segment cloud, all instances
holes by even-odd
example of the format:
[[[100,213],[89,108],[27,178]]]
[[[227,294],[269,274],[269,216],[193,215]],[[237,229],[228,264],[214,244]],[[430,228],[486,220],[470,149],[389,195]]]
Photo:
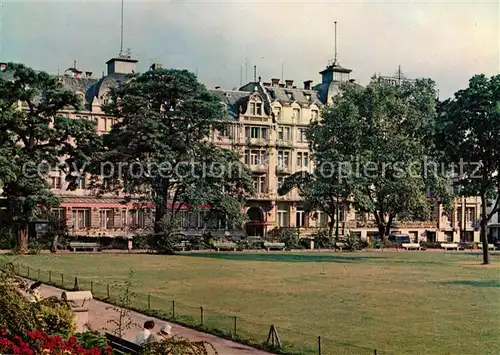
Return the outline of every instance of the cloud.
[[[409,77],[431,77],[438,83],[442,96],[450,96],[457,90],[466,86],[469,78],[476,73],[497,74],[499,70],[499,2],[454,2],[335,1],[245,1],[151,1],[135,2],[125,1],[125,44],[140,61],[139,70],[146,70],[151,61],[158,61],[169,67],[180,67],[198,71],[201,80],[208,86],[237,87],[240,82],[240,68],[243,68],[243,81],[253,79],[253,65],[264,80],[280,76],[283,62],[284,77],[292,79],[300,85],[303,80],[312,79],[319,82],[319,73],[333,56],[333,21],[338,21],[338,54],[341,65],[353,69],[352,76],[365,84],[373,73],[394,74],[399,64]],[[120,1],[76,1],[38,2],[8,1],[4,3],[3,44],[3,59],[21,61],[37,68],[54,72],[66,69],[75,59],[80,67],[99,73],[105,69],[104,62],[119,52],[120,40]]]

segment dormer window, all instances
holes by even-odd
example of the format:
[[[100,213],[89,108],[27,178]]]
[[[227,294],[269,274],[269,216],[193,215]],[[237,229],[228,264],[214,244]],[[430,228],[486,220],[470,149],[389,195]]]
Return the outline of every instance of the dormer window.
[[[293,100],[292,101],[294,100],[293,93],[288,91],[286,93],[287,97],[288,95],[289,100]]]
[[[311,95],[307,93],[305,95],[306,100],[310,102],[311,100]]]
[[[256,106],[256,112],[255,114],[259,116],[262,116],[262,103],[257,103]]]

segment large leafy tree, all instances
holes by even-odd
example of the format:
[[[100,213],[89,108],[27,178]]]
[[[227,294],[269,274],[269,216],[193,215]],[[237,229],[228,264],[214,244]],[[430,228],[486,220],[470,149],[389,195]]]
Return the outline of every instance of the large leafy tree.
[[[446,161],[455,167],[455,184],[460,187],[460,194],[464,196],[480,196],[481,200],[480,227],[480,236],[483,252],[483,264],[490,264],[490,259],[486,231],[488,223],[492,216],[500,210],[500,74],[489,78],[484,75],[476,75],[470,79],[468,88],[456,92],[454,97],[441,103],[436,130],[436,145],[443,151]],[[487,207],[489,201],[493,201],[492,207],[488,212]]]
[[[110,103],[103,109],[109,114],[118,118],[118,122],[104,138],[105,149],[99,158],[95,167],[99,176],[95,184],[102,191],[124,191],[128,197],[141,197],[155,204],[155,231],[161,234],[161,225],[177,219],[180,209],[185,206],[193,210],[208,209],[211,218],[226,218],[228,223],[241,223],[243,217],[241,204],[251,189],[251,179],[248,171],[240,161],[237,152],[221,149],[208,139],[213,129],[222,130],[229,122],[223,119],[226,114],[219,100],[198,82],[195,75],[185,70],[159,69],[133,75],[125,82],[110,91]]]
[[[75,93],[64,88],[57,78],[43,72],[38,72],[21,64],[9,63],[5,71],[0,74],[0,147],[2,167],[0,177],[2,184],[2,195],[5,199],[7,219],[12,227],[16,228],[18,235],[18,246],[21,252],[26,252],[28,244],[28,227],[31,220],[50,213],[50,209],[57,206],[60,201],[51,193],[48,181],[48,173],[51,168],[61,167],[67,174],[70,187],[75,185],[81,168],[90,161],[90,147],[99,146],[99,138],[95,133],[94,123],[86,120],[70,118],[59,113],[63,110],[79,109],[81,103]]]
[[[359,211],[372,213],[381,237],[387,238],[395,220],[430,220],[435,201],[444,198],[444,181],[439,171],[429,174],[427,163],[434,152],[433,145],[426,141],[431,135],[435,115],[436,93],[433,81],[424,79],[392,85],[380,78],[374,77],[367,87],[350,84],[343,85],[340,94],[335,97],[332,105],[324,109],[320,120],[311,124],[308,133],[317,167],[315,171],[335,177],[335,193],[348,198]],[[328,201],[333,196],[328,189],[323,189],[322,201]],[[434,191],[434,199],[430,198],[430,190]]]

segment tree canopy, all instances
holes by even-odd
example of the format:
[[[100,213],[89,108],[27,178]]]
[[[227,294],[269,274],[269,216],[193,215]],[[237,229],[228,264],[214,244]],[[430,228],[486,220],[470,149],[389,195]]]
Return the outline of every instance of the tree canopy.
[[[2,196],[6,198],[6,209],[11,226],[17,228],[19,237],[18,244],[21,251],[27,251],[28,225],[31,220],[49,212],[51,207],[58,207],[59,201],[51,192],[48,182],[48,173],[59,166],[66,172],[70,187],[75,185],[80,173],[79,169],[91,160],[89,148],[99,146],[99,138],[96,134],[93,122],[81,119],[72,119],[60,112],[78,110],[81,104],[75,93],[64,88],[57,78],[44,72],[39,72],[20,64],[8,63],[5,71],[0,74],[0,146],[2,169],[0,176],[2,183]]]
[[[317,206],[325,205],[329,201],[336,201],[335,196],[353,204],[356,210],[373,214],[381,237],[387,237],[395,220],[430,220],[436,197],[444,200],[445,194],[443,175],[438,171],[429,173],[428,166],[434,153],[432,141],[432,133],[435,116],[436,94],[432,80],[424,79],[392,85],[380,78],[374,77],[366,88],[350,83],[342,85],[340,94],[334,97],[333,104],[324,108],[320,120],[310,123],[307,133],[316,167],[312,178],[308,179],[310,188],[305,188],[307,199],[318,201]]]
[[[197,210],[209,205],[210,217],[225,218],[237,224],[241,223],[243,217],[241,203],[251,189],[251,179],[247,168],[240,162],[238,152],[222,149],[208,139],[212,131],[223,129],[229,122],[224,119],[225,113],[220,101],[198,82],[195,75],[185,70],[157,69],[134,75],[110,92],[110,102],[104,109],[106,113],[117,118],[118,122],[104,138],[104,151],[99,155],[93,170],[101,176],[94,184],[103,191],[122,190],[130,197],[141,196],[155,205],[155,219],[157,232],[160,220],[176,218],[181,207]]]
[[[445,162],[455,167],[454,181],[462,196],[480,196],[482,208],[480,220],[482,249],[483,249],[483,263],[490,264],[486,231],[487,225],[492,216],[500,210],[500,74],[489,78],[484,75],[476,75],[470,79],[468,88],[456,92],[453,98],[446,100],[440,104],[435,137],[436,146],[442,151]],[[492,205],[491,210],[486,209],[491,201]]]

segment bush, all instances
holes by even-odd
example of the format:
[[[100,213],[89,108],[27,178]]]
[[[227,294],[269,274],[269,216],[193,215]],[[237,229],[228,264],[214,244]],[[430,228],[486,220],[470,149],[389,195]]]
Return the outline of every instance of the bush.
[[[345,238],[345,248],[349,251],[354,251],[361,250],[364,246],[365,248],[367,243],[362,241],[361,237],[358,235],[352,235],[348,234]]]
[[[17,244],[17,236],[10,229],[4,228],[6,229],[0,229],[0,250],[10,250],[15,248]]]
[[[136,249],[141,249],[143,250],[147,249],[147,250],[151,249],[151,236],[143,235],[137,235],[133,237],[133,248]]]
[[[68,305],[63,301],[60,300],[55,297],[51,297],[43,300],[38,303],[41,315],[40,316],[41,327],[49,334],[62,336],[63,338],[67,338],[75,333],[76,329],[75,322],[75,316]]]
[[[328,230],[324,229],[322,229],[312,234],[311,237],[314,237],[314,245],[316,249],[332,249],[334,246],[334,238],[330,238],[329,233],[328,235]]]
[[[86,331],[88,332],[80,333],[76,334],[75,337],[78,343],[86,349],[97,348],[102,350],[103,352],[107,346],[107,339],[105,335],[96,331]]]
[[[421,241],[420,244],[421,247],[428,249],[437,249],[441,248],[441,244],[436,242],[427,242]]]
[[[214,354],[219,354],[213,346],[213,345],[207,342],[203,341],[192,342],[186,339],[180,338],[169,338],[157,343],[150,343],[143,346],[141,350],[141,355],[207,355],[210,348]]]
[[[268,241],[285,243],[286,249],[299,249],[301,246],[299,242],[299,234],[297,229],[293,228],[279,227],[273,229],[268,233],[267,238],[270,240]]]

